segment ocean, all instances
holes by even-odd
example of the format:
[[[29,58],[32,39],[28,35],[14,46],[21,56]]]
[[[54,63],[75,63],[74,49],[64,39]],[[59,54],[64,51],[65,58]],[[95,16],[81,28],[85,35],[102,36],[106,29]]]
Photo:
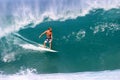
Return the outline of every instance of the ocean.
[[[120,0],[106,0],[102,1],[98,0],[6,0],[2,1],[2,0],[0,2],[0,61],[0,80],[120,80],[120,22]],[[52,48],[57,51],[56,53],[43,51],[41,50],[36,50],[38,44],[43,44],[45,39],[45,35],[41,38],[38,36],[43,32],[48,29],[48,26],[52,28],[53,35]]]

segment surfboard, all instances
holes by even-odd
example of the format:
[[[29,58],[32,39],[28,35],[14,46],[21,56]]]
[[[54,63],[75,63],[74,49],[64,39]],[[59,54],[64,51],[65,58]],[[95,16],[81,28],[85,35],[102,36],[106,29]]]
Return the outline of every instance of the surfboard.
[[[46,48],[42,46],[43,47],[39,46],[38,48],[43,51],[52,52],[58,52],[58,51],[47,48]]]
[[[58,52],[58,51],[47,48],[49,47],[46,48],[42,47],[44,46],[40,44],[36,46],[37,45],[29,44],[21,44],[20,46],[26,49],[35,50],[35,51],[46,52]]]

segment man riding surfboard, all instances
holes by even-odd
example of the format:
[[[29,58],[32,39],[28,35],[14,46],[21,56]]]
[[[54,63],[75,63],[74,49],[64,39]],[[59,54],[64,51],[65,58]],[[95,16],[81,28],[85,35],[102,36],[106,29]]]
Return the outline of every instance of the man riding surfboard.
[[[50,27],[49,26],[48,30],[44,31],[39,37],[40,38],[45,34],[46,34],[46,38],[44,42],[44,47],[46,47],[46,43],[49,43],[50,50],[52,47],[52,37],[53,39],[52,34],[52,28]]]

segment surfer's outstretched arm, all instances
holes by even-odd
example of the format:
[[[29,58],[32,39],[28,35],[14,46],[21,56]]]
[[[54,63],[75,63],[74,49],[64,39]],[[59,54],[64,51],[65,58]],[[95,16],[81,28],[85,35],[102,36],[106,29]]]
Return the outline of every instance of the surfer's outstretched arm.
[[[43,36],[41,35],[43,35],[47,32],[45,30],[39,37],[39,38]]]

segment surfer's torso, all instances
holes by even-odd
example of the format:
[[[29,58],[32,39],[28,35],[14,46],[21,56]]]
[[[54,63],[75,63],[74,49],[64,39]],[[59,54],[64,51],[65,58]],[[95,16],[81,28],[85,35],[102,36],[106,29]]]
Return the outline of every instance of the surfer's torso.
[[[46,37],[49,39],[53,38],[52,37],[52,31],[48,30],[46,32]]]

